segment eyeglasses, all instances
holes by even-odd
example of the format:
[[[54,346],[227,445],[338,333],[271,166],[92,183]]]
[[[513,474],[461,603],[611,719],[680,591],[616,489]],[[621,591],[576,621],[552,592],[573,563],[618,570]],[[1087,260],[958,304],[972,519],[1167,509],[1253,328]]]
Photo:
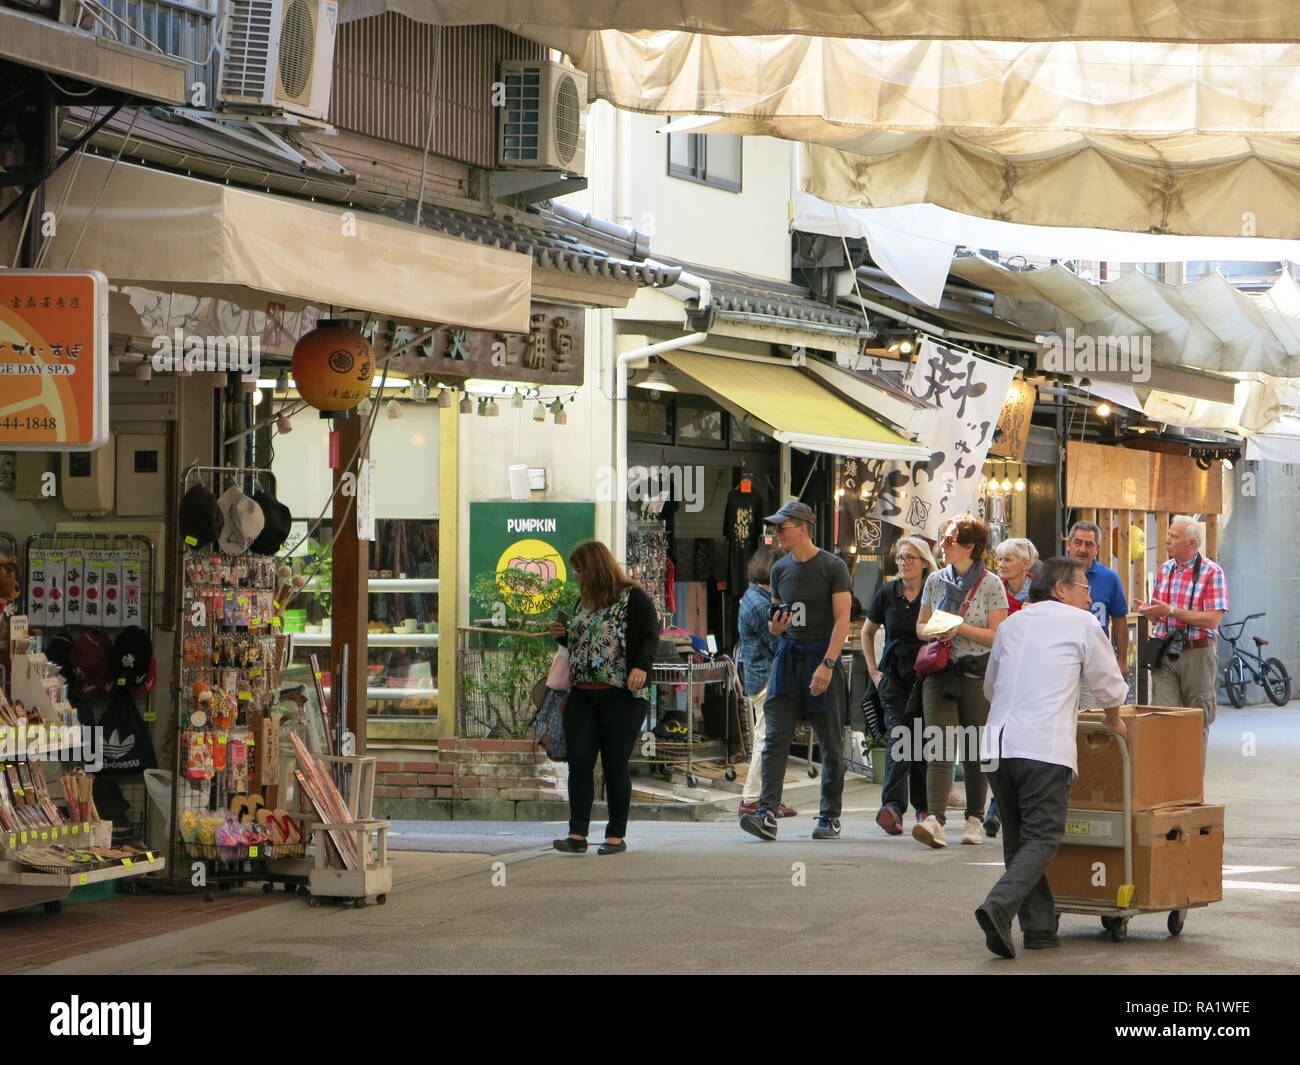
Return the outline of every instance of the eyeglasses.
[[[780,532],[782,531],[786,531],[800,527],[801,523],[797,522],[792,522],[775,526],[776,531]]]
[[[1086,582],[1068,582],[1071,586],[1084,588],[1090,590],[1090,585]]]
[[[922,561],[921,557],[914,555],[896,555],[896,561],[899,565],[906,563],[918,563]]]

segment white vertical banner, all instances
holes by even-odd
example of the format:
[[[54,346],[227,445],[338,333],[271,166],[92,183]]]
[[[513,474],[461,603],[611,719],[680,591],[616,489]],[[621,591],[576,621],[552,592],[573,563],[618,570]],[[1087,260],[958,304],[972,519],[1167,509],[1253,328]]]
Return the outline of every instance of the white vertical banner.
[[[84,556],[85,564],[84,571],[85,577],[83,595],[83,624],[91,626],[100,626],[104,624],[104,587],[105,551],[87,551]]]
[[[121,626],[143,626],[142,601],[142,585],[143,551],[136,550],[123,552],[121,564],[122,588],[122,603]]]
[[[365,459],[360,462],[358,471],[356,505],[357,535],[359,541],[373,541],[375,537],[375,526],[372,459]]]
[[[82,606],[84,589],[85,561],[81,550],[69,550],[65,556],[64,611],[64,623],[70,625],[81,625],[83,621],[83,610]]]
[[[940,414],[929,437],[923,442],[932,449],[932,458],[927,462],[892,464],[879,489],[875,514],[937,540],[945,523],[963,512],[973,511],[978,502],[982,468],[1016,370],[925,338],[904,383],[910,393],[938,407]]]
[[[45,625],[50,626],[61,626],[66,623],[65,612],[65,557],[61,549],[47,554],[45,565],[46,609]]]
[[[107,628],[122,628],[123,600],[121,568],[121,554],[116,551],[108,551],[104,553],[103,576],[103,603],[101,624]]]
[[[27,596],[27,614],[29,622],[33,627],[42,627],[46,624],[47,610],[46,598],[48,591],[46,584],[46,568],[47,552],[42,549],[33,548],[28,553]]]

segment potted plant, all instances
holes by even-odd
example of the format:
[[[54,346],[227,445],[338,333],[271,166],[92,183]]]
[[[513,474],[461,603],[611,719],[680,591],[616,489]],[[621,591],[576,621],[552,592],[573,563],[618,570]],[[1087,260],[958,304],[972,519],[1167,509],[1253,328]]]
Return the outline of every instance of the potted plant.
[[[487,624],[473,626],[467,636],[473,637],[461,651],[461,725],[466,734],[485,732],[488,738],[510,739],[529,737],[535,709],[531,695],[535,684],[547,674],[556,646],[547,636],[547,628],[560,609],[571,613],[580,595],[577,585],[521,569],[511,568],[475,579],[471,591],[471,601],[488,614]]]

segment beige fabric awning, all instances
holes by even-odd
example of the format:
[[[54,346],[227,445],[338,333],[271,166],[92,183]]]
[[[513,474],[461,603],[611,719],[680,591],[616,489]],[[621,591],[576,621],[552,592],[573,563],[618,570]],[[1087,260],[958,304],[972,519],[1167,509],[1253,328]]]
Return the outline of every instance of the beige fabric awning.
[[[343,0],[341,18],[346,21],[392,10],[420,21],[449,25],[528,23],[569,29],[674,30],[736,35],[790,34],[872,38],[926,38],[1031,40],[1300,40],[1300,9],[1279,0],[1090,0],[1068,4],[1053,0],[928,0],[923,4],[884,0],[717,0],[642,0],[633,4],[623,0]]]
[[[528,332],[532,257],[445,237],[370,213],[313,204],[135,166],[87,156],[62,168],[50,181],[48,203],[57,212],[58,228],[44,264],[48,268],[91,268],[101,270],[115,283],[218,296],[245,307],[264,306],[268,295],[282,298],[288,304],[314,303],[373,312],[404,321],[523,333]]]

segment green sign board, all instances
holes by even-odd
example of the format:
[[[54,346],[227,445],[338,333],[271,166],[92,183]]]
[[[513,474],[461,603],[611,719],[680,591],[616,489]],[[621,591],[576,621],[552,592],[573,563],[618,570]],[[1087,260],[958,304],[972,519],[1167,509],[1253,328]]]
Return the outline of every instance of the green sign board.
[[[470,502],[470,616],[473,621],[487,620],[491,612],[489,606],[474,599],[472,593],[479,578],[513,568],[536,574],[544,580],[557,579],[572,583],[568,557],[577,543],[594,538],[595,503]],[[522,613],[544,613],[554,604],[539,600],[525,604]]]

